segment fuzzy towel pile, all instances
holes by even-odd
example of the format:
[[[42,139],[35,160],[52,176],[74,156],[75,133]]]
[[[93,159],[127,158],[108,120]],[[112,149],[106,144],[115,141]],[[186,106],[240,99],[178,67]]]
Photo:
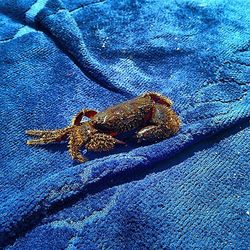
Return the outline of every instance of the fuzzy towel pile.
[[[129,249],[247,249],[250,244],[249,230],[250,226],[250,170],[249,134],[250,100],[249,90],[250,76],[250,1],[233,0],[82,0],[0,0],[0,7],[0,116],[0,248],[13,249],[109,249],[114,250]],[[102,110],[107,107],[132,98],[148,91],[156,91],[171,98],[174,103],[174,108],[183,121],[180,132],[172,138],[148,146],[132,145],[104,154],[85,154],[90,160],[83,164],[75,164],[68,154],[66,144],[32,147],[26,146],[25,129],[51,129],[62,128],[68,125],[73,115],[83,108]]]

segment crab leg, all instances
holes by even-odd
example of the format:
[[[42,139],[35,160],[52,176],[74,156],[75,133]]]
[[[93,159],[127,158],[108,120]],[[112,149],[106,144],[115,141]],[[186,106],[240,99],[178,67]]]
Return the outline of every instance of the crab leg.
[[[84,137],[82,136],[80,128],[76,126],[77,127],[72,127],[74,128],[70,134],[69,137],[69,142],[68,146],[70,155],[71,155],[72,159],[77,160],[80,162],[84,162],[87,161],[87,158],[84,157],[80,151],[81,146],[83,146],[84,142]]]
[[[52,138],[44,138],[29,140],[27,142],[28,145],[41,145],[50,143],[54,142],[58,142],[62,141],[60,139],[51,137]]]
[[[102,133],[95,133],[90,140],[86,145],[86,149],[89,151],[99,152],[112,150],[116,144],[118,144],[125,145],[126,143],[115,138],[110,135]]]
[[[64,133],[65,133],[65,129],[59,129],[57,130],[27,130],[26,133],[27,135],[34,136],[38,136],[42,137],[43,136],[53,136],[57,134]]]
[[[55,142],[59,142],[67,139],[67,135],[70,130],[70,128],[68,127],[64,129],[54,130],[30,130],[26,131],[26,134],[33,136],[37,136],[41,138],[30,140],[28,140],[27,143],[29,145],[40,145]]]

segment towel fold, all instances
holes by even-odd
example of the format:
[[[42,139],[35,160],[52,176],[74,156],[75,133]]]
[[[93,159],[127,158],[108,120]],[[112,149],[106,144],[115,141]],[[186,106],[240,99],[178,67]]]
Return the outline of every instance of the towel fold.
[[[206,0],[151,1],[113,0],[61,0],[13,1],[1,0],[0,5],[0,69],[1,81],[0,90],[1,104],[0,147],[1,151],[0,170],[0,247],[10,249],[247,249],[250,241],[248,233],[250,213],[249,200],[249,151],[248,147],[250,107],[249,82],[250,70],[250,3],[246,1]],[[68,153],[66,144],[54,144],[35,148],[27,146],[25,129],[54,129],[66,127],[74,115],[84,107],[99,111],[149,91],[159,92],[173,100],[173,106],[183,122],[179,134],[161,142],[145,146],[130,144],[107,153],[86,153],[89,161],[82,164],[73,163]]]

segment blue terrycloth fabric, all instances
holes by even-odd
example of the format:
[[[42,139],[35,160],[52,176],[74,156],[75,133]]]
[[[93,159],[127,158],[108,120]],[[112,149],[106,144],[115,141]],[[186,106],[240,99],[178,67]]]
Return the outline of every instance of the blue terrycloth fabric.
[[[208,0],[60,0],[1,0],[0,7],[1,102],[0,107],[1,121],[0,146],[1,150],[0,175],[0,247],[10,249],[249,249],[250,241],[249,125],[250,107],[249,83],[250,75],[250,1]],[[28,129],[53,129],[67,126],[73,115],[83,108],[102,109],[148,91],[160,92],[173,100],[175,109],[182,119],[181,131],[175,137],[147,146],[133,145],[104,154],[86,154],[90,161],[83,164],[73,163],[64,144],[33,148],[26,145],[27,137],[24,132]]]

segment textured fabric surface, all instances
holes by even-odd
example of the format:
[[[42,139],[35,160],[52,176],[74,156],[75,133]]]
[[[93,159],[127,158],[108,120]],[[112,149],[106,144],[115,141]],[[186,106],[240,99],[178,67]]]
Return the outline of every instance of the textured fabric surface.
[[[249,86],[250,80],[250,1],[204,0],[137,0],[20,0],[0,0],[0,47],[1,63],[0,108],[1,120],[0,147],[1,151],[0,172],[0,247],[10,249],[248,249],[250,242],[249,128],[250,104]],[[182,119],[182,128],[176,136],[158,143],[146,146],[130,145],[105,154],[85,154],[91,160],[81,165],[72,162],[65,144],[32,148],[26,145],[25,129],[53,129],[67,126],[73,115],[83,108],[100,110],[148,91],[154,91],[164,94],[173,100],[175,109]]]

